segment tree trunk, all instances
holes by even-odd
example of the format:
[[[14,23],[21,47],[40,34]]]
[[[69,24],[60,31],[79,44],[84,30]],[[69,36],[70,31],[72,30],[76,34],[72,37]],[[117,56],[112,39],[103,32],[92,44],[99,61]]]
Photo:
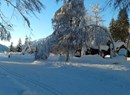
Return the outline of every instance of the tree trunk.
[[[129,45],[130,35],[129,33],[127,44],[127,55],[125,56],[129,57],[128,56]]]
[[[110,56],[111,58],[116,56],[116,52],[115,48],[114,41],[110,34],[109,33],[108,31],[107,34],[108,34],[110,39],[111,39],[112,43],[112,46],[110,46]]]
[[[68,62],[69,60],[69,50],[67,50],[66,55],[66,60],[64,61]]]

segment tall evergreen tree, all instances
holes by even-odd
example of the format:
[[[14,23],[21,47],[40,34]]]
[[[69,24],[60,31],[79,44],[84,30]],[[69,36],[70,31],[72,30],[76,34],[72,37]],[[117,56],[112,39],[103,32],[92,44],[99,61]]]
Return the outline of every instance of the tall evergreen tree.
[[[9,49],[9,52],[14,52],[14,48],[13,43],[12,41]]]
[[[128,14],[126,10],[127,9],[121,9],[119,12],[117,22],[117,27],[118,31],[117,29],[118,35],[120,38],[120,40],[125,42],[128,37],[128,33],[129,29],[128,31],[129,27],[129,21]]]
[[[16,48],[17,52],[21,52],[22,50],[22,43],[21,39],[19,39],[18,44]]]
[[[109,28],[111,33],[114,40],[117,41],[119,40],[125,42],[128,37],[129,22],[128,14],[126,10],[127,9],[121,9],[119,12],[117,20],[112,19],[110,23],[110,24]]]
[[[118,37],[117,25],[117,21],[116,20],[112,18],[111,23],[110,21],[109,29],[114,40],[116,41],[120,39],[119,35]]]

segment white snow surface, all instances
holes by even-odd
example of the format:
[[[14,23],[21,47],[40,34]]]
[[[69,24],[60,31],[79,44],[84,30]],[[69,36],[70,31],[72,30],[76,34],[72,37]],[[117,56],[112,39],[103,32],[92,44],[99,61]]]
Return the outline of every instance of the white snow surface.
[[[34,55],[23,55],[13,54],[9,59],[7,54],[0,54],[0,95],[130,95],[130,61],[125,59],[127,58],[122,56],[118,56],[114,58],[110,59],[110,58],[103,59],[103,58],[97,55],[91,55],[83,56],[80,58],[71,56],[69,62],[64,62],[64,56],[56,55],[51,54],[49,58],[46,60],[39,60],[35,61],[34,59]]]

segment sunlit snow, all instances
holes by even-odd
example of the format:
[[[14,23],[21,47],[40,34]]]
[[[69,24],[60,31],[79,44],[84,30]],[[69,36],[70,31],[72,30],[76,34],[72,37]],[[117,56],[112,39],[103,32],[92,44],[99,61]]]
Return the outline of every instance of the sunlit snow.
[[[13,54],[9,59],[7,54],[0,54],[0,95],[129,95],[130,91],[129,89],[130,87],[130,61],[127,61],[125,57],[121,56],[117,56],[117,57],[111,59],[109,58],[104,59],[98,55],[93,55],[83,56],[80,58],[70,56],[70,60],[69,62],[65,62],[64,60],[64,56],[51,54],[47,60],[34,60],[34,55],[23,55]]]

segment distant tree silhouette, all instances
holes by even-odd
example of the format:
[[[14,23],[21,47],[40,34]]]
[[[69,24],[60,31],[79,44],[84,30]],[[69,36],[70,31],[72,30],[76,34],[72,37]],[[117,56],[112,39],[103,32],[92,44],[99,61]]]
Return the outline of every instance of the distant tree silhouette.
[[[21,39],[19,39],[18,44],[16,48],[17,52],[21,52],[22,50],[22,44]]]
[[[14,50],[13,42],[12,41],[9,49],[9,52],[14,52],[15,48]]]

